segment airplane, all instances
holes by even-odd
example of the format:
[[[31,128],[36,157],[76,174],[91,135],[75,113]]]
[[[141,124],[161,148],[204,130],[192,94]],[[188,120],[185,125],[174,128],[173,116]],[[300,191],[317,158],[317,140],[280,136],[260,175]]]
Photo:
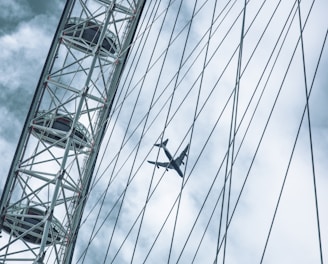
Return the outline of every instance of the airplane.
[[[174,159],[168,150],[166,146],[168,141],[168,139],[167,139],[161,143],[157,144],[155,144],[153,145],[159,147],[163,148],[166,155],[169,160],[169,162],[160,162],[148,161],[149,163],[154,164],[159,168],[159,166],[164,167],[167,169],[165,170],[172,169],[176,170],[180,177],[183,177],[183,174],[180,168],[179,168],[181,164],[184,164],[183,160],[186,155],[189,148],[189,143],[181,153],[178,158]]]

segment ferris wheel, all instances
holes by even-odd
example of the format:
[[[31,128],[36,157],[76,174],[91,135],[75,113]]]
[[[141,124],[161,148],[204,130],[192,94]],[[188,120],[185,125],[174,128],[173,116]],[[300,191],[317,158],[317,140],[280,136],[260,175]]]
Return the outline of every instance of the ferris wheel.
[[[325,176],[328,143],[324,118],[327,53],[328,23],[324,20],[328,5],[324,0],[306,1],[199,0],[191,1],[177,0],[155,1],[135,0],[67,0],[34,94],[1,197],[0,208],[1,216],[0,263],[320,263],[328,262],[327,229],[328,211],[326,207],[328,181]]]

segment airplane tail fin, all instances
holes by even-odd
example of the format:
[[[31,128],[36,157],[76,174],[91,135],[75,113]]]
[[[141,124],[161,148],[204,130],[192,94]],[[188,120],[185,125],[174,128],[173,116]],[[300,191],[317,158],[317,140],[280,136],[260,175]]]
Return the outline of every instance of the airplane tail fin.
[[[161,147],[163,147],[167,145],[168,139],[166,139],[166,140],[158,144],[154,144],[154,146]]]

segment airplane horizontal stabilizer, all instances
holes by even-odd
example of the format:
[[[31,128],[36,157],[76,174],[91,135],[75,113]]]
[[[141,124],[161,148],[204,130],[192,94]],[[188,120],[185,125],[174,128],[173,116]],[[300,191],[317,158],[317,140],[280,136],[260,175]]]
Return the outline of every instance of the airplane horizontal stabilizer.
[[[168,139],[166,139],[166,140],[158,144],[154,144],[154,146],[161,147],[165,147],[167,145]]]

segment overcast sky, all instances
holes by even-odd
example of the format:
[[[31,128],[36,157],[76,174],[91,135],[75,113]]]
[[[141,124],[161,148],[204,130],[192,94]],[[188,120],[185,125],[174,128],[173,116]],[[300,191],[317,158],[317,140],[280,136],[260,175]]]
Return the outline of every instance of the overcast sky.
[[[40,73],[61,13],[64,1],[1,1],[0,22],[1,20],[0,37],[1,57],[0,81],[1,93],[0,98],[1,106],[1,126],[0,130],[1,136],[1,153],[4,159],[3,165],[1,169],[1,174],[7,174],[8,169],[26,116]],[[4,176],[0,179],[3,183]]]
[[[194,263],[213,263],[216,248],[221,201],[210,218],[222,187],[225,165],[218,170],[227,150],[231,118],[232,100],[228,100],[235,85],[242,17],[238,17],[244,1],[237,1],[223,22],[216,20],[212,29],[212,36],[206,57],[206,45],[215,1],[199,1],[196,7],[198,11],[188,34],[188,28],[195,1],[184,1],[175,29],[174,22],[180,1],[174,1],[160,30],[167,1],[162,1],[157,14],[158,18],[151,26],[145,21],[139,32],[133,52],[142,58],[138,64],[130,58],[128,65],[133,70],[124,72],[116,107],[99,157],[98,174],[94,177],[100,180],[95,186],[86,210],[91,216],[86,216],[77,245],[75,262],[86,248],[93,226],[100,230],[87,251],[85,262],[110,263],[144,205],[151,178],[155,180],[150,189],[155,190],[145,212],[134,262],[142,264],[159,231],[163,228],[147,259],[148,263],[167,263],[176,213],[178,215],[171,259],[172,264],[176,262],[199,211],[203,210],[181,256],[180,263],[190,263],[207,224],[211,220]],[[246,177],[247,182],[229,228],[226,263],[256,263],[260,261],[297,132],[306,102],[301,47],[297,12],[280,54],[275,45],[281,32],[286,33],[284,25],[290,11],[296,10],[292,2],[268,0],[254,22],[255,15],[261,4],[256,1],[249,1],[245,23],[245,29],[251,26],[244,39],[237,124],[241,123],[236,137],[235,156],[245,132],[248,131],[235,162],[233,173],[230,215]],[[0,1],[0,90],[1,123],[0,130],[0,149],[2,157],[0,182],[2,189],[35,88],[65,1],[29,1]],[[305,117],[300,133],[263,263],[320,263],[308,123]],[[326,44],[310,98],[313,149],[320,217],[323,258],[328,262],[328,211],[326,207],[328,182],[327,174],[328,142],[327,83],[328,52]],[[304,42],[308,90],[310,88],[328,25],[326,17],[328,6],[325,0],[315,1],[304,31]],[[173,154],[180,151],[190,142],[190,150],[186,166],[181,167],[187,180],[178,209],[176,204],[167,223],[163,224],[181,190],[182,179],[174,172],[152,166],[144,160],[166,161],[166,155],[152,145],[160,140],[164,131],[164,138],[169,138],[168,147]],[[115,263],[130,263],[140,219],[117,256]],[[101,206],[95,202],[103,193],[113,174],[117,179],[110,186],[97,223],[95,218]],[[122,205],[108,258],[105,257],[112,230],[120,205]],[[124,199],[114,204],[125,188],[128,175],[134,176]],[[303,1],[301,15],[303,25],[310,8],[311,1]],[[248,124],[267,79],[267,87],[248,130]],[[259,40],[276,6],[277,11],[259,44]],[[217,1],[216,17],[228,1]],[[114,167],[116,150],[126,143]],[[261,76],[272,50],[274,54],[261,80]],[[152,95],[159,99],[149,112]],[[242,122],[242,117],[255,90],[255,94]],[[148,1],[146,6],[153,10],[156,1]],[[278,58],[271,77],[269,73],[278,53]],[[267,128],[266,123],[273,105],[274,110]],[[138,153],[134,148],[143,135]],[[297,50],[289,68],[293,50],[297,45]],[[262,133],[266,128],[259,150],[257,149]],[[172,44],[165,54],[172,33]],[[206,58],[204,76],[200,75]],[[132,107],[137,99],[138,103],[132,113]],[[195,111],[197,115],[194,127],[193,122]],[[159,42],[154,46],[159,31]],[[167,116],[170,121],[164,129]],[[278,42],[278,46],[283,44],[282,37]],[[172,102],[170,97],[176,87]],[[125,99],[125,91],[131,91]],[[152,67],[147,71],[149,60]],[[233,24],[231,32],[224,37]],[[149,120],[142,119],[148,115]]]

